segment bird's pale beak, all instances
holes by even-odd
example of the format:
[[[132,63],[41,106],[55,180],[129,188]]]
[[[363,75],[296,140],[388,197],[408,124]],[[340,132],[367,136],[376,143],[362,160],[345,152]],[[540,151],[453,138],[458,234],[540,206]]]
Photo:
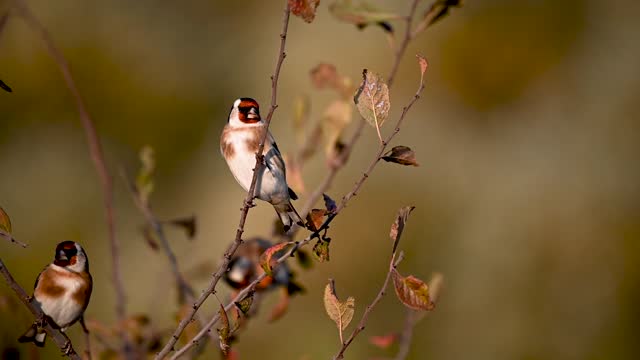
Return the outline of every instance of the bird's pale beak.
[[[68,258],[65,252],[63,251],[65,250],[60,250],[59,253],[58,258],[59,256],[59,260],[66,260],[64,261],[68,260]]]
[[[248,119],[260,119],[259,113],[255,107],[253,107],[249,110],[248,115]]]

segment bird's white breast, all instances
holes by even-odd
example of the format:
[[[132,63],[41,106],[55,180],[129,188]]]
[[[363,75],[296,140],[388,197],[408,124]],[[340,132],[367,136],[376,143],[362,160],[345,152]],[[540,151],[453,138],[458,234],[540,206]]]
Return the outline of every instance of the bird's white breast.
[[[51,317],[56,324],[62,328],[66,327],[76,320],[81,314],[83,310],[84,304],[79,303],[73,296],[79,289],[85,285],[85,280],[78,276],[69,276],[63,272],[70,272],[55,265],[51,265],[50,271],[58,272],[62,276],[49,277],[50,280],[55,282],[56,285],[64,289],[62,294],[55,297],[49,296],[42,292],[34,292],[35,300],[39,303],[42,310],[47,316]]]

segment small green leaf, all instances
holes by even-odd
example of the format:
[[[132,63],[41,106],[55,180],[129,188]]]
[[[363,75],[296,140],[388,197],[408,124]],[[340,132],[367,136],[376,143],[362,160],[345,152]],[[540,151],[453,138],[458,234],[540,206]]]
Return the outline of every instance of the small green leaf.
[[[154,189],[154,183],[153,176],[155,169],[155,160],[154,149],[149,146],[144,146],[139,153],[139,158],[141,162],[141,167],[136,179],[136,190],[141,201],[146,204],[149,200],[149,198]]]
[[[246,315],[249,311],[253,302],[254,297],[254,293],[252,290],[246,297],[238,302],[234,303],[239,310],[244,314]]]
[[[10,235],[12,231],[12,227],[10,219],[8,215],[1,206],[0,209],[0,230],[1,230],[7,234]]]
[[[330,242],[326,240],[320,239],[319,238],[313,248],[313,253],[315,258],[320,262],[326,262],[330,260],[329,251],[329,246]]]

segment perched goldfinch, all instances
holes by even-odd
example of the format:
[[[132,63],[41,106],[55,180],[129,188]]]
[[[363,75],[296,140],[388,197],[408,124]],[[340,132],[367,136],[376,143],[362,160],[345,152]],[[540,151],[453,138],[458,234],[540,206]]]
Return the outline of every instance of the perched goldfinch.
[[[255,155],[259,147],[260,141],[266,129],[265,125],[260,116],[258,103],[254,99],[248,98],[240,98],[235,101],[229,114],[228,121],[223,130],[220,141],[221,152],[237,182],[248,192],[253,176],[253,170],[256,164],[256,159]],[[281,154],[271,134],[268,132],[264,148],[264,160],[265,164],[258,176],[255,191],[256,197],[273,205],[284,226],[285,232],[289,230],[293,223],[304,225],[302,220],[291,203],[291,200],[296,200],[297,196],[294,191],[289,188],[287,182],[285,164]]]
[[[89,272],[88,258],[82,247],[78,243],[71,241],[64,241],[57,245],[53,263],[49,264],[37,277],[34,288],[33,301],[41,308],[48,324],[63,331],[82,318],[89,302],[92,290],[92,278]],[[20,342],[34,342],[36,346],[44,347],[46,333],[36,322],[17,340]]]

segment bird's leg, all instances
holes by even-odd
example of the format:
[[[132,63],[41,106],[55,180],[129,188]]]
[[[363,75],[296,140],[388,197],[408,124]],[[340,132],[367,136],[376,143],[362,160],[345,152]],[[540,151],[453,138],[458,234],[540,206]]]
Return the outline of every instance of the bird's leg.
[[[62,349],[62,352],[64,356],[69,356],[73,354],[75,354],[75,352],[69,339],[67,339]]]

